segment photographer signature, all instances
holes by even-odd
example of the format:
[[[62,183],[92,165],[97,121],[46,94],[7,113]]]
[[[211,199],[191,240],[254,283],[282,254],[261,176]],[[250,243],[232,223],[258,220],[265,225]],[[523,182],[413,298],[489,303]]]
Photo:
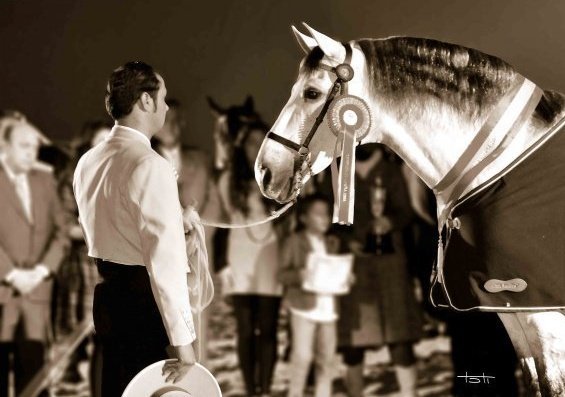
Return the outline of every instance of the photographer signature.
[[[490,384],[490,379],[495,379],[495,376],[489,376],[482,373],[482,375],[469,375],[468,372],[465,372],[465,375],[458,375],[457,378],[465,378],[465,383],[477,384],[482,383],[486,384]]]

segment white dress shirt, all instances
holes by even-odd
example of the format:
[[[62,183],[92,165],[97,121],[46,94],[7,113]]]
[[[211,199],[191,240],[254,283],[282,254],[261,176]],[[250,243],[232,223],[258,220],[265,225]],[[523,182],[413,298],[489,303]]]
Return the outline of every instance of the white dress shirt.
[[[80,160],[75,171],[73,185],[79,212],[79,220],[83,229],[89,256],[126,265],[145,265],[149,271],[153,293],[161,314],[171,345],[177,346],[189,344],[196,338],[190,306],[187,278],[189,270],[184,232],[182,210],[179,199],[177,184],[172,166],[151,148],[149,139],[142,133],[131,128],[116,125],[105,141],[88,151]]]

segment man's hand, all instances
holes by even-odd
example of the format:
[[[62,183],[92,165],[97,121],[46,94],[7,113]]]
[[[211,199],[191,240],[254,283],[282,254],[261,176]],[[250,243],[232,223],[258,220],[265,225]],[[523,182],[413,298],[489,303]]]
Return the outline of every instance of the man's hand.
[[[167,361],[163,367],[162,373],[166,378],[166,382],[173,381],[171,382],[176,383],[181,380],[182,380],[189,370],[196,362],[196,356],[192,344],[181,346],[174,346],[177,357],[177,361]]]
[[[22,295],[26,295],[33,291],[45,278],[45,274],[42,268],[38,267],[32,269],[15,269],[9,280],[6,280]]]
[[[74,240],[82,240],[84,239],[84,235],[81,227],[79,226],[81,225],[74,225],[69,228],[68,233],[69,237]]]

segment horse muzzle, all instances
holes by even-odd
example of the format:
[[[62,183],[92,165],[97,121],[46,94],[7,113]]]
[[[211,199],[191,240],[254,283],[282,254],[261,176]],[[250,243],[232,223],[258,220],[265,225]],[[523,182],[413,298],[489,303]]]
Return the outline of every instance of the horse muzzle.
[[[278,202],[283,204],[295,200],[299,194],[304,184],[311,175],[306,163],[302,163],[300,166],[296,167],[295,172],[289,175],[277,174],[269,164],[258,164],[256,168],[256,175],[259,186],[263,195]]]

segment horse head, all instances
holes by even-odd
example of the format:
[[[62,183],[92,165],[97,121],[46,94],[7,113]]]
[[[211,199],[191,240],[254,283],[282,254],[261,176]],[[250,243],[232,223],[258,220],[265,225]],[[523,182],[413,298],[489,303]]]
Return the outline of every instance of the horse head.
[[[319,32],[304,24],[312,36],[308,36],[300,32],[293,26],[292,29],[299,45],[306,54],[300,65],[298,77],[291,90],[291,95],[272,128],[270,136],[276,135],[298,145],[302,145],[322,111],[336,80],[335,67],[344,63],[347,53],[345,45]],[[308,153],[306,158],[279,141],[266,138],[256,160],[255,171],[257,181],[264,195],[283,203],[295,198],[306,179],[328,167],[334,157],[337,141],[337,135],[333,133],[325,116],[324,121],[320,123],[307,146]],[[367,97],[368,91],[366,84],[366,68],[364,55],[357,46],[351,43],[352,50],[348,64],[353,68],[354,78],[347,82],[347,93],[362,98]],[[320,64],[327,67],[319,68]]]
[[[470,145],[490,114],[500,104],[519,95],[524,98],[534,91],[535,85],[522,77],[512,66],[498,58],[470,48],[426,38],[392,37],[381,39],[362,39],[343,44],[305,25],[311,36],[301,33],[293,27],[293,31],[300,46],[307,54],[300,64],[298,77],[292,88],[290,97],[268,135],[263,143],[255,164],[255,177],[264,195],[280,202],[288,202],[296,197],[305,179],[329,166],[336,153],[337,134],[331,110],[327,113],[323,108],[331,101],[333,89],[339,77],[339,66],[345,63],[352,68],[353,78],[347,81],[347,96],[355,96],[366,106],[369,131],[359,143],[382,142],[403,159],[412,170],[432,189],[439,184]],[[534,141],[563,111],[562,95],[544,90],[540,103],[522,131],[515,147],[517,154]],[[493,175],[504,166],[504,161],[496,159],[468,184],[467,191]],[[474,155],[477,161],[491,151],[508,130],[501,128],[494,130],[489,139]],[[325,120],[315,128],[322,115]]]

